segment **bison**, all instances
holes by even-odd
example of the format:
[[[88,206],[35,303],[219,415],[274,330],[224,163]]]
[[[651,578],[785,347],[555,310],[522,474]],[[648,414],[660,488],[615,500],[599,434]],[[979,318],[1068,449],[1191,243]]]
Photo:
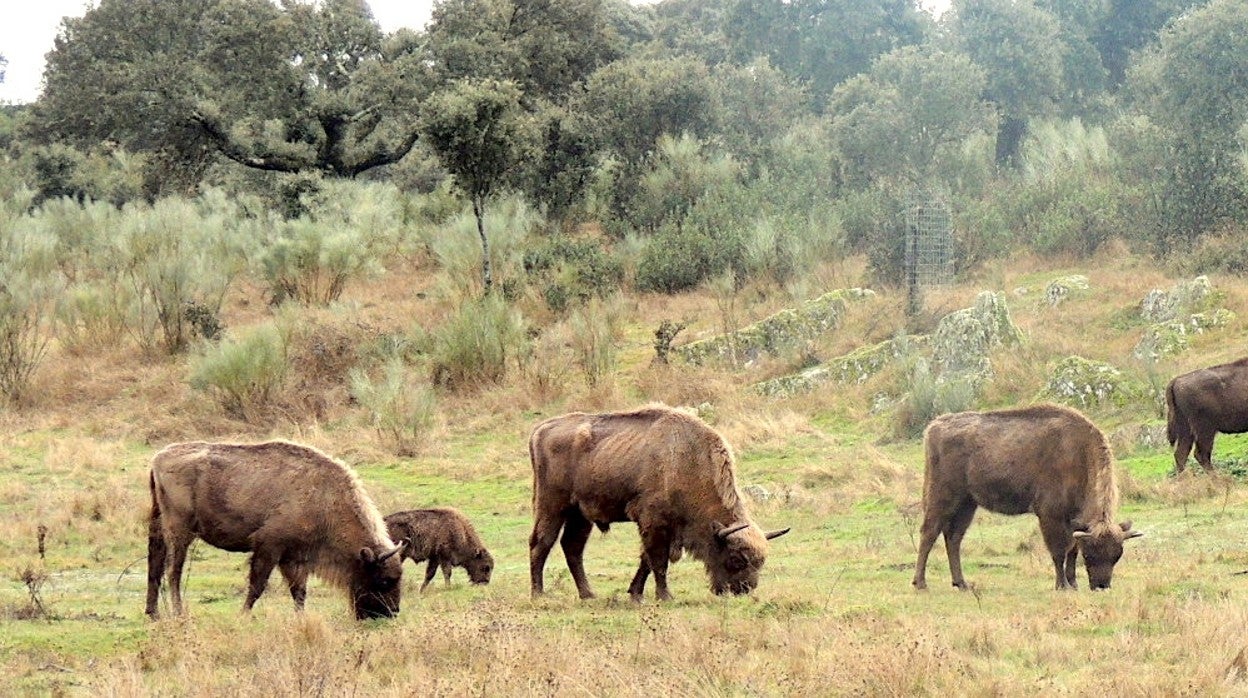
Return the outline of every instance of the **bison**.
[[[422,593],[431,582],[440,566],[447,584],[449,584],[453,566],[464,567],[472,584],[489,584],[494,561],[468,518],[454,508],[431,508],[398,512],[388,515],[384,519],[392,539],[406,539],[411,542],[402,553],[403,559],[410,559],[417,563],[429,560],[421,589]]]
[[[724,438],[695,416],[658,403],[633,410],[598,414],[572,413],[546,420],[535,427],[528,442],[534,475],[533,508],[535,521],[530,540],[531,595],[543,594],[543,569],[552,545],[559,539],[581,599],[594,597],[583,567],[583,551],[594,525],[606,532],[611,523],[629,521],[637,523],[642,545],[639,567],[628,589],[632,600],[640,603],[648,575],[654,573],[657,599],[668,600],[667,567],[687,550],[705,565],[714,594],[751,592],[757,585],[770,540],[789,531],[764,532],[751,519],[735,482],[733,453]]]
[[[913,586],[926,589],[925,571],[927,559],[936,538],[943,532],[954,587],[968,589],[961,570],[960,545],[978,507],[1011,516],[1032,512],[1038,517],[1042,535],[1054,563],[1057,589],[1076,588],[1076,557],[1082,550],[1091,589],[1109,588],[1114,566],[1123,554],[1123,540],[1143,535],[1127,522],[1115,523],[1118,491],[1111,451],[1101,431],[1080,413],[1064,406],[1046,404],[1011,410],[949,414],[934,419],[925,430],[924,515]]]
[[[1194,444],[1196,460],[1208,472],[1213,472],[1212,455],[1214,439],[1218,432],[1231,434],[1248,432],[1248,357],[1237,361],[1192,371],[1178,376],[1171,380],[1166,389],[1168,442],[1174,447],[1175,474],[1183,472]]]
[[[249,611],[264,590],[275,565],[284,577],[297,608],[304,607],[309,572],[347,591],[350,605],[357,619],[395,616],[400,608],[401,553],[408,541],[392,542],[381,517],[352,470],[315,449],[284,441],[250,444],[190,442],[170,445],[153,456],[149,478],[152,506],[149,520],[147,614],[157,618],[160,582],[167,568],[174,613],[182,613],[181,576],[189,545],[196,538],[230,552],[251,552],[248,588],[243,610]]]

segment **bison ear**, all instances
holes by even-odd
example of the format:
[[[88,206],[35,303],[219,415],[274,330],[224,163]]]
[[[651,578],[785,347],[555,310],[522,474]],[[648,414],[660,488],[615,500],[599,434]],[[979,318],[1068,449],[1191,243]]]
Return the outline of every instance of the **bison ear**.
[[[779,530],[767,532],[765,536],[767,540],[771,540],[777,538],[786,534],[791,530],[788,526],[786,528]]]
[[[1132,538],[1144,536],[1144,532],[1137,530],[1132,530],[1132,522],[1128,520],[1121,523],[1120,526],[1123,532],[1125,533],[1124,540],[1128,540]]]
[[[376,555],[375,551],[368,547],[365,547],[360,549],[360,559],[366,563],[372,563],[376,561]]]

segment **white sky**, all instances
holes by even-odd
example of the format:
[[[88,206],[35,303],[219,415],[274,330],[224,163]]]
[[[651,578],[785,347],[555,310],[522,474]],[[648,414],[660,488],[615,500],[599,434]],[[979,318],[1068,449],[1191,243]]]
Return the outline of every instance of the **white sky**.
[[[82,16],[93,3],[89,0],[0,0],[0,54],[8,59],[5,81],[0,84],[0,103],[22,103],[34,101],[40,92],[45,53],[50,52],[63,16]],[[374,16],[385,31],[392,31],[400,27],[422,28],[430,16],[434,0],[368,0]],[[949,0],[922,0],[923,5],[930,8],[943,8],[948,6]],[[655,0],[633,0],[633,2],[652,2]]]

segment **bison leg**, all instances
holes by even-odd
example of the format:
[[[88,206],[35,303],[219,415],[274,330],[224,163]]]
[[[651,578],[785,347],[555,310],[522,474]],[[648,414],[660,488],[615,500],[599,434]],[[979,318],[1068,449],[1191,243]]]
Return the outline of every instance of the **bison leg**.
[[[436,555],[430,557],[428,561],[424,579],[419,591],[423,593],[427,586],[431,583],[437,572],[439,564],[439,560]]]
[[[1073,589],[1073,585],[1068,577],[1073,578],[1074,566],[1073,560],[1069,566],[1070,573],[1068,576],[1066,566],[1069,554],[1077,556],[1077,550],[1071,550],[1074,546],[1074,541],[1071,531],[1064,523],[1041,520],[1041,528],[1042,536],[1049,551],[1054,565],[1055,573],[1055,586],[1056,590]]]
[[[277,562],[276,558],[266,550],[261,548],[254,551],[250,560],[249,581],[249,586],[243,609],[245,613],[250,612],[255,603],[265,590],[269,578]]]
[[[155,510],[149,523],[148,575],[147,580],[146,614],[153,619],[157,618],[159,614],[158,602],[159,598],[159,591],[166,568],[167,556],[167,547],[159,516],[159,512]]]
[[[453,567],[452,563],[448,560],[443,560],[440,566],[444,579],[445,585],[450,586]]]
[[[977,507],[976,503],[968,498],[957,510],[944,529],[944,535],[947,555],[951,573],[953,586],[965,590],[969,588],[963,576],[960,554],[960,546],[965,534],[973,520]]]
[[[566,520],[560,542],[567,564],[572,575],[581,599],[595,598],[591,589],[584,569],[583,558],[583,553],[592,531],[592,523],[577,511],[569,516]]]
[[[535,512],[535,521],[534,528],[529,541],[530,553],[531,595],[535,597],[544,593],[544,566],[550,551],[558,538],[563,522],[559,516],[546,516]]]
[[[671,537],[666,530],[658,530],[647,527],[643,529],[643,554],[650,570],[653,574],[655,580],[656,598],[660,601],[668,601],[673,598],[668,589],[667,578],[667,571],[672,544]]]
[[[307,594],[306,586],[308,571],[305,565],[298,562],[283,560],[279,565],[280,572],[287,583],[291,596],[298,611],[304,609]]]
[[[933,507],[929,507],[925,513],[925,517],[921,526],[920,541],[914,579],[912,583],[916,589],[925,590],[927,586],[925,578],[926,565],[931,550],[936,540],[941,533],[945,524],[944,520],[934,513]]]
[[[1076,566],[1078,551],[1078,546],[1072,546],[1065,559],[1065,577],[1068,584],[1071,589],[1077,589]]]
[[[651,571],[645,554],[643,553],[640,559],[639,566],[630,584],[629,589],[630,599],[635,603],[642,603],[644,595],[644,588]]]
[[[1175,466],[1175,474],[1182,474],[1185,470],[1187,461],[1194,444],[1194,437],[1189,433],[1185,433],[1177,437],[1176,441],[1174,454]]]
[[[182,575],[189,547],[194,538],[192,534],[182,531],[172,532],[166,528],[165,539],[169,552],[168,575],[171,602],[175,616],[183,613],[184,609],[182,598]]]
[[[1195,436],[1195,455],[1198,462],[1208,474],[1214,471],[1212,463],[1212,455],[1214,440],[1217,432],[1197,432]]]

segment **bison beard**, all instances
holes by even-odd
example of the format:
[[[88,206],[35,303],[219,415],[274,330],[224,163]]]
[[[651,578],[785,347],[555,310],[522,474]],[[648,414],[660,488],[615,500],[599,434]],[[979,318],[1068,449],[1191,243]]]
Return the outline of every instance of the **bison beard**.
[[[1042,534],[1053,561],[1057,589],[1076,588],[1076,557],[1082,550],[1092,590],[1110,587],[1114,566],[1123,553],[1123,541],[1143,534],[1131,530],[1131,522],[1114,523],[1118,494],[1111,452],[1102,433],[1078,411],[1055,405],[1041,405],[1019,409],[990,412],[966,412],[941,416],[931,422],[925,433],[924,517],[913,585],[919,589],[926,589],[925,568],[934,540],[943,533],[954,587],[968,588],[961,569],[960,545],[978,507],[1009,515],[1031,512],[1038,517]]]
[[[714,593],[746,594],[756,588],[767,551],[767,542],[789,530],[766,533],[752,522],[736,485],[731,449],[719,434],[693,415],[655,403],[632,411],[597,414],[573,413],[547,420],[534,428],[529,443],[534,476],[534,526],[530,541],[531,592],[536,597],[544,592],[544,565],[554,542],[559,540],[581,599],[594,597],[583,567],[583,551],[594,525],[605,531],[612,522],[634,521],[638,526],[642,547],[639,565],[628,590],[633,601],[641,601],[648,576],[654,574],[657,599],[670,600],[666,567],[686,550],[705,564]]]
[[[384,523],[351,469],[316,450],[287,442],[280,441],[257,444],[214,444],[198,442],[171,445],[154,455],[149,480],[152,503],[149,528],[147,615],[157,618],[160,583],[167,570],[174,613],[182,613],[182,572],[189,546],[196,537],[226,551],[251,553],[245,611],[249,611],[265,589],[274,566],[281,571],[297,608],[305,606],[307,574],[312,573],[347,591],[352,610],[358,619],[394,616],[400,609],[401,552],[407,545],[406,539],[395,545],[386,533]]]

